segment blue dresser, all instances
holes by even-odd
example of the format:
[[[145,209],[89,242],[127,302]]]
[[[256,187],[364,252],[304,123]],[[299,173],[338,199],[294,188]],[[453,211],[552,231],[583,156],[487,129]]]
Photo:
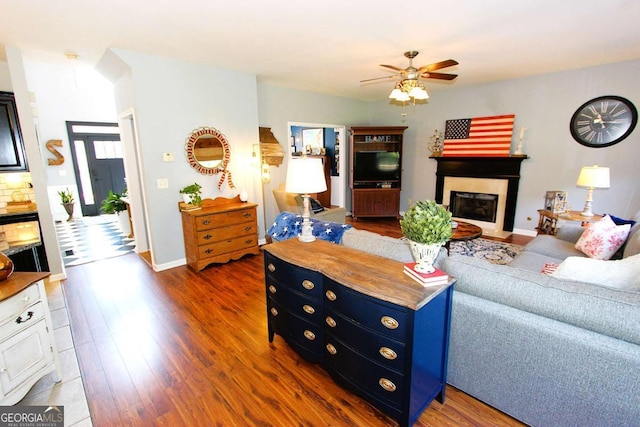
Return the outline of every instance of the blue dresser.
[[[444,404],[446,382],[447,358],[453,281],[445,285],[426,288],[404,275],[402,263],[320,240],[310,243],[301,243],[296,238],[265,246],[265,272],[269,341],[273,340],[275,334],[281,335],[294,350],[308,361],[321,364],[337,383],[359,395],[404,426],[411,426],[434,398]]]

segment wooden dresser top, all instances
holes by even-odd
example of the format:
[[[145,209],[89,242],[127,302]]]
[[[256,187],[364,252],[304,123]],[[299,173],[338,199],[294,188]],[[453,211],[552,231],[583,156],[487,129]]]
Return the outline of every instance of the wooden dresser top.
[[[0,281],[0,302],[18,293],[34,283],[50,275],[50,272],[14,272],[10,277],[3,281]]]
[[[378,299],[416,310],[422,307],[452,284],[454,280],[445,285],[425,287],[408,277],[403,271],[403,263],[318,239],[310,243],[300,242],[296,237],[288,240],[267,245],[262,247],[266,251],[287,262],[310,270],[319,272],[331,279],[354,290],[371,296]]]

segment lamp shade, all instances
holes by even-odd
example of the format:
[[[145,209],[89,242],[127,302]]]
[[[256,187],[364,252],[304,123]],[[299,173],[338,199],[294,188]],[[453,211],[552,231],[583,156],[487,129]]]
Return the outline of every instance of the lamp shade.
[[[302,194],[306,194],[323,192],[327,190],[322,159],[318,158],[312,158],[303,156],[298,158],[294,157],[290,158],[288,162],[285,187],[285,191],[292,193]]]
[[[593,166],[587,166],[582,168],[576,184],[578,187],[593,188],[610,188],[610,175],[608,167],[600,167],[595,165]]]

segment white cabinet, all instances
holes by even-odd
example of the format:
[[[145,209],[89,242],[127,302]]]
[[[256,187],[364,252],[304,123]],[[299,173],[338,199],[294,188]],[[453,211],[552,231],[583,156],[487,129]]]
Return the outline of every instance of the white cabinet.
[[[43,280],[49,273],[30,273],[16,272],[7,280],[0,282],[0,405],[12,405],[20,401],[38,380],[52,371],[56,371],[57,381],[62,378],[59,358],[55,343],[51,318]]]

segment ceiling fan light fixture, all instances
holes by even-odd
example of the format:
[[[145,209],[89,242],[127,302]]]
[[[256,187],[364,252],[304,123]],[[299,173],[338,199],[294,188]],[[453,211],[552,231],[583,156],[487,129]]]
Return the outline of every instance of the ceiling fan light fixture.
[[[402,91],[401,91],[399,83],[394,87],[394,88],[389,95],[389,98],[397,100],[400,95],[401,95]]]
[[[417,100],[424,100],[429,99],[429,96],[423,85],[420,85],[420,86],[413,89],[412,90],[409,94],[412,97]]]
[[[403,91],[400,91],[400,92],[395,99],[398,101],[403,102],[411,100],[409,94]]]

